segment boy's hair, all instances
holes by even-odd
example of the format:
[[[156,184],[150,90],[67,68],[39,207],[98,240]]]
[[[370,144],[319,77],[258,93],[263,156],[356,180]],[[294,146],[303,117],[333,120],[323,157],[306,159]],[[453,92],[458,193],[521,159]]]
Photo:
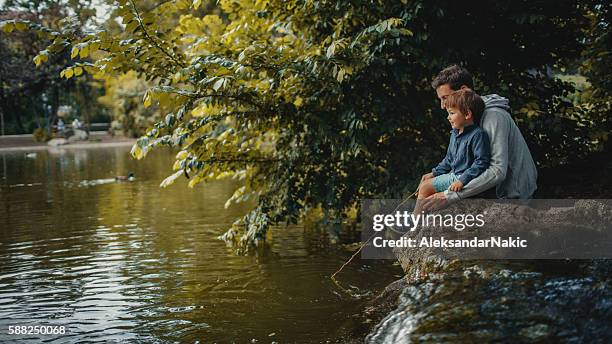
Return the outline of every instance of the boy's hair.
[[[445,84],[448,84],[452,90],[456,91],[460,89],[464,85],[473,90],[474,86],[473,78],[468,70],[458,65],[451,65],[440,72],[435,78],[432,83],[432,87],[435,89]]]
[[[480,119],[484,110],[485,106],[484,102],[480,96],[473,91],[469,89],[461,89],[450,94],[445,100],[445,104],[446,108],[456,108],[464,114],[468,114],[468,111],[472,113],[474,124],[479,125]]]

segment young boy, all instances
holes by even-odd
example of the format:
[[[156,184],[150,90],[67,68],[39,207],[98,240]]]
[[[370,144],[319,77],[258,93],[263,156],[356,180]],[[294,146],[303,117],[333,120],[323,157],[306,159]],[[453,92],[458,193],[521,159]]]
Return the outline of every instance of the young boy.
[[[452,191],[459,191],[468,183],[487,169],[490,161],[490,143],[487,134],[477,125],[484,110],[484,102],[476,93],[469,89],[461,89],[449,95],[445,100],[445,106],[448,113],[448,119],[452,127],[450,140],[446,156],[431,172],[423,176],[419,188],[418,199],[423,199],[437,192],[441,192],[448,189]]]

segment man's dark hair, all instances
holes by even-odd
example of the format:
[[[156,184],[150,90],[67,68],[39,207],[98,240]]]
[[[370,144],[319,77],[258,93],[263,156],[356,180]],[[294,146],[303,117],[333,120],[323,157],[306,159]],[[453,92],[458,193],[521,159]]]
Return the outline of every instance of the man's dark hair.
[[[474,87],[473,77],[468,70],[458,65],[451,65],[440,72],[435,78],[432,83],[432,87],[435,89],[447,83],[451,89],[455,91],[459,90],[464,84],[472,90]]]
[[[474,123],[477,127],[479,125],[480,119],[484,111],[485,106],[484,102],[480,96],[473,91],[469,89],[462,89],[452,93],[447,97],[445,101],[445,105],[447,109],[452,108],[458,109],[462,114],[467,114],[469,110],[472,114]]]

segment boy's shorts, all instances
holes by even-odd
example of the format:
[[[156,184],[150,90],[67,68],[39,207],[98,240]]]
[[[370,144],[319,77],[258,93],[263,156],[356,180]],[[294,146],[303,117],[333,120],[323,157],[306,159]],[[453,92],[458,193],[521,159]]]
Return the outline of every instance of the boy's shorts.
[[[455,174],[451,172],[451,173],[444,174],[434,177],[432,181],[432,184],[436,192],[442,192],[448,189],[452,183],[458,180],[458,178]]]

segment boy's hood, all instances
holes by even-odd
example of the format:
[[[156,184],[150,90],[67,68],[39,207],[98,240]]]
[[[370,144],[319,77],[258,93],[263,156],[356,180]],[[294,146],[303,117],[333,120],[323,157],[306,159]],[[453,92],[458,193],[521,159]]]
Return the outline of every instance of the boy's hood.
[[[509,105],[509,101],[507,98],[500,96],[496,94],[491,94],[489,95],[483,96],[482,98],[485,104],[485,109],[495,107],[503,109],[507,111],[511,110],[510,109]]]

